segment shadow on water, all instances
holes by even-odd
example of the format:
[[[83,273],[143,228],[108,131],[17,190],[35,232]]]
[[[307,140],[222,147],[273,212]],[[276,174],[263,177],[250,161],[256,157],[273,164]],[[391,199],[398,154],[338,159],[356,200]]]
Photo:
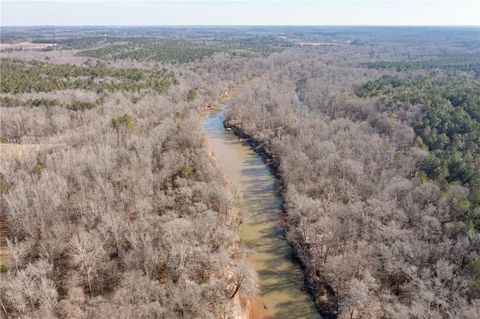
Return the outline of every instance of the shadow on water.
[[[290,319],[311,318],[321,318],[313,303],[310,295],[303,290],[303,274],[299,265],[294,258],[293,251],[284,238],[284,231],[280,224],[280,215],[282,211],[282,200],[280,192],[280,183],[272,174],[269,167],[264,164],[260,156],[230,131],[225,130],[223,126],[223,108],[210,116],[204,121],[204,127],[207,137],[207,145],[228,178],[241,194],[238,206],[243,222],[240,229],[240,234],[243,245],[248,249],[247,260],[252,263],[258,273],[261,290],[261,302],[263,306],[261,317]]]

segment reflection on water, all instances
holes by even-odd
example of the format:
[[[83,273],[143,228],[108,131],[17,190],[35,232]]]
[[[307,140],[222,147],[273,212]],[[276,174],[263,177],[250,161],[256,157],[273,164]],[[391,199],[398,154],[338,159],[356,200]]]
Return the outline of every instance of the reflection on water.
[[[207,145],[223,171],[236,188],[242,195],[237,207],[241,213],[243,222],[240,229],[240,235],[243,243],[249,252],[247,256],[249,262],[253,264],[259,276],[261,291],[262,313],[259,318],[280,318],[284,319],[311,318],[321,318],[309,295],[301,289],[303,275],[298,263],[294,260],[291,247],[287,243],[283,236],[279,221],[281,210],[281,198],[279,192],[280,186],[278,181],[264,164],[261,158],[245,143],[241,141],[230,131],[225,130],[223,126],[223,109],[207,117],[204,123],[204,127],[207,137]]]

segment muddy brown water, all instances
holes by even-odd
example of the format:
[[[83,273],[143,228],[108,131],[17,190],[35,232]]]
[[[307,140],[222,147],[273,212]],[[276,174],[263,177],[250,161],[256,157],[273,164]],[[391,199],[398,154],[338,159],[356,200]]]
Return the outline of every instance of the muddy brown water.
[[[207,138],[207,146],[223,172],[239,193],[241,197],[236,208],[243,221],[240,228],[241,240],[247,251],[247,259],[254,267],[258,273],[261,292],[256,311],[255,318],[261,319],[266,318],[296,319],[307,318],[321,318],[309,294],[302,289],[303,279],[303,274],[299,264],[294,258],[292,249],[284,238],[280,220],[282,209],[282,201],[279,181],[275,178],[270,170],[263,162],[260,156],[246,143],[242,141],[232,132],[224,129],[223,124],[225,105],[216,112],[209,115],[204,122],[204,128]]]

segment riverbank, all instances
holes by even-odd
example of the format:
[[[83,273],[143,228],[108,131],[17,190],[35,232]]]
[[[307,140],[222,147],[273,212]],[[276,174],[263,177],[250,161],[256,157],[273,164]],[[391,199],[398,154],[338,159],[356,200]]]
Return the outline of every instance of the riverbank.
[[[330,284],[323,278],[315,273],[307,260],[301,257],[301,254],[295,249],[296,245],[291,245],[297,261],[302,267],[305,281],[304,286],[313,297],[317,306],[319,311],[325,319],[332,319],[337,317],[337,309],[333,308],[331,300],[335,297]],[[264,163],[271,171],[273,175],[277,178],[281,185],[282,211],[282,225],[286,233],[289,228],[287,213],[283,194],[285,187],[284,181],[280,169],[280,159],[276,157],[269,149],[266,142],[259,141],[252,136],[248,134],[240,127],[239,123],[233,120],[224,119],[223,123],[224,127],[232,132],[250,146],[262,159]]]
[[[215,159],[220,169],[240,195],[235,208],[241,217],[240,235],[241,241],[246,253],[247,261],[255,267],[261,292],[257,302],[250,304],[254,313],[249,314],[249,318],[319,318],[320,316],[311,296],[304,289],[304,274],[294,255],[292,248],[285,239],[283,221],[283,200],[281,195],[282,187],[280,181],[272,170],[272,165],[265,165],[264,161],[254,148],[236,135],[230,130],[226,130],[224,126],[224,108],[220,108],[217,112],[209,115],[203,124],[207,137],[207,147]]]

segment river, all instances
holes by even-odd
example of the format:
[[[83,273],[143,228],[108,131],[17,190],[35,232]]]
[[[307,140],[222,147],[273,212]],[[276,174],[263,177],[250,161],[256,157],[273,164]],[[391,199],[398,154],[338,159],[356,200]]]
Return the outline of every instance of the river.
[[[301,288],[303,281],[303,272],[294,257],[292,249],[284,238],[280,220],[282,209],[282,200],[280,192],[280,184],[258,154],[254,152],[248,144],[242,141],[232,132],[224,129],[223,124],[225,105],[220,110],[209,115],[204,122],[204,128],[207,138],[207,147],[216,160],[220,168],[234,187],[242,195],[235,209],[241,214],[242,223],[240,227],[240,235],[242,243],[247,248],[247,259],[254,267],[258,274],[261,293],[256,305],[254,319],[272,318],[286,319],[321,318],[314,304],[310,295]]]

